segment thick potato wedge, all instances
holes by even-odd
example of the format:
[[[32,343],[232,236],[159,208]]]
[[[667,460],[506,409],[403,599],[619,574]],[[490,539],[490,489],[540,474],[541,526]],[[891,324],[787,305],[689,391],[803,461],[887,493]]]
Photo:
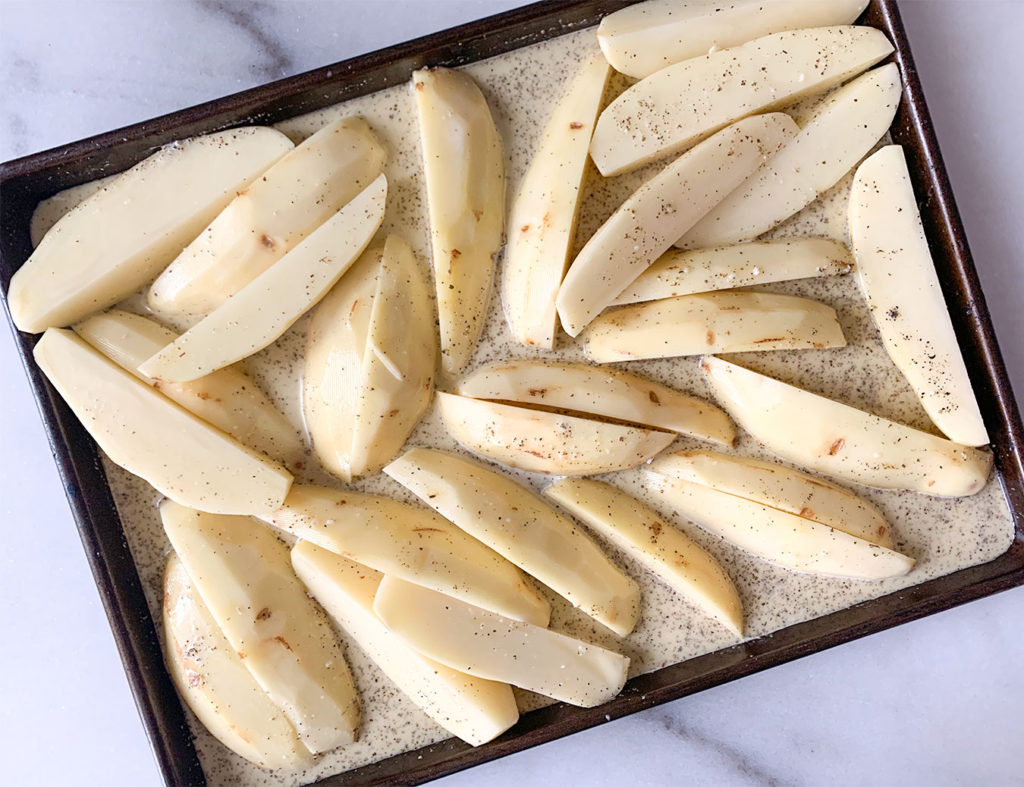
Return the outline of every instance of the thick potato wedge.
[[[287,254],[171,344],[140,365],[139,370],[150,377],[164,381],[181,382],[193,380],[251,355],[272,343],[325,295],[368,245],[383,219],[387,186],[385,175],[380,175],[376,180]]]
[[[783,146],[798,130],[795,123],[781,112],[741,120],[716,134],[683,155],[641,186],[595,233],[573,261],[558,293],[557,307],[562,326],[571,336],[575,336],[684,233]]]
[[[449,433],[463,446],[475,453],[513,467],[535,472],[572,476],[596,474],[629,468],[647,461],[673,442],[675,434],[628,426],[524,407],[491,402],[438,392],[438,408]]]
[[[583,64],[549,119],[539,150],[535,154],[510,211],[508,241],[503,264],[502,294],[505,313],[511,334],[522,344],[554,350],[557,316],[555,300],[569,261],[591,136],[609,73],[609,66],[600,53],[594,53]]]
[[[621,691],[626,681],[629,659],[617,653],[547,629],[512,620],[387,575],[380,583],[374,602],[374,610],[390,631],[416,651],[453,669],[489,680],[509,683],[580,707],[594,707],[612,699]]]
[[[945,302],[921,222],[902,147],[889,145],[871,156],[858,169],[852,187],[849,216],[853,252],[857,260],[858,280],[888,354],[909,382],[933,422],[950,439],[969,446],[987,445],[989,439]]]
[[[626,636],[635,626],[639,612],[640,591],[636,583],[616,567],[593,541],[577,528],[571,520],[559,513],[522,485],[473,461],[433,449],[414,448],[384,468],[385,472],[446,518],[542,582],[571,603],[621,636]]]
[[[713,357],[705,357],[700,363],[715,395],[735,420],[773,453],[789,461],[823,473],[873,487],[903,489],[935,496],[961,497],[976,494],[984,487],[992,466],[992,455],[873,415]]]
[[[820,302],[796,296],[754,291],[719,291],[646,302],[609,311],[592,322],[583,336],[584,348],[589,359],[598,363],[701,354],[789,349],[814,349],[844,347],[846,342],[834,309]]]
[[[627,553],[702,611],[742,637],[743,631],[743,608],[737,589],[728,575],[715,558],[681,531],[668,523],[654,511],[631,496],[608,484],[587,479],[564,479],[547,487],[543,493]]]
[[[452,734],[474,746],[480,745],[496,737],[516,723],[519,713],[515,697],[509,685],[456,671],[426,657],[411,649],[384,625],[373,610],[374,598],[384,575],[301,540],[291,551],[293,569],[313,596],[346,633],[351,636],[390,680],[436,722]]]
[[[150,287],[147,296],[149,306],[159,313],[206,314],[219,306],[261,274],[367,187],[383,170],[385,151],[365,121],[357,116],[335,120],[297,146],[236,197],[197,238],[178,255]]]
[[[168,145],[122,174],[67,213],[48,231],[34,252],[11,279],[8,303],[12,319],[19,330],[38,333],[49,327],[66,326],[122,300],[157,275],[236,194],[294,146],[285,136],[271,128],[249,127],[211,134]]]
[[[102,190],[118,177],[118,173],[65,189],[44,200],[40,201],[33,212],[30,222],[30,237],[33,248],[38,246],[47,232],[68,212],[89,197]]]
[[[737,119],[783,106],[815,92],[821,92],[842,83],[888,56],[894,49],[883,33],[870,27],[834,26],[776,33],[704,56],[689,59],[658,71],[622,93],[600,115],[591,144],[591,155],[602,175],[611,176],[684,149]]]
[[[257,682],[294,727],[302,743],[315,754],[355,741],[359,717],[358,697],[338,639],[293,572],[288,548],[267,528],[246,517],[215,515],[192,510],[168,500],[161,503],[160,512],[165,532],[212,617]]]
[[[428,211],[430,222],[434,276],[437,299],[443,372],[455,377],[469,360],[482,329],[495,267],[494,258],[503,243],[505,180],[502,142],[484,97],[472,79],[462,72],[441,68],[416,70],[411,80],[419,118]]]

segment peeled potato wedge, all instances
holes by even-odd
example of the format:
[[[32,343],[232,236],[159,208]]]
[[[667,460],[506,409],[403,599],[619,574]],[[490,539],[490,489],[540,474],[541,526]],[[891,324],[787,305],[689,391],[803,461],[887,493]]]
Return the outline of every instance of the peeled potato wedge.
[[[562,326],[571,336],[577,336],[590,321],[605,308],[684,233],[777,151],[799,130],[787,115],[774,113],[741,120],[694,147],[641,186],[594,234],[573,261],[558,293],[557,307]]]
[[[423,170],[431,232],[433,264],[439,319],[442,368],[449,375],[455,376],[467,363],[482,330],[495,266],[494,258],[503,242],[505,182],[502,142],[483,94],[468,75],[445,67],[414,71],[412,81],[420,128],[423,157]]]
[[[716,397],[742,428],[775,454],[796,464],[857,483],[880,488],[904,489],[934,496],[958,497],[973,495],[983,489],[992,467],[992,455],[873,415],[713,357],[705,357],[700,364]]]
[[[523,470],[561,475],[590,475],[629,468],[647,461],[669,445],[675,438],[674,434],[511,405],[490,402],[438,392],[438,408],[443,421],[450,434],[462,445],[477,454]]]
[[[516,723],[520,714],[510,685],[455,671],[414,651],[384,625],[373,610],[374,599],[384,575],[302,540],[291,551],[293,569],[313,596],[346,633],[353,638],[392,682],[432,719],[449,732],[475,747],[488,742]]]
[[[816,92],[821,92],[842,83],[887,57],[894,49],[881,30],[858,26],[832,26],[776,33],[663,68],[622,93],[600,114],[591,145],[591,155],[602,175],[611,176],[683,150],[726,125],[751,114],[772,110]]]
[[[716,559],[681,531],[668,523],[654,511],[631,496],[608,484],[587,479],[570,479],[566,478],[548,486],[543,493],[627,553],[702,611],[740,636],[744,633],[742,603],[735,585]]]
[[[236,194],[294,146],[285,136],[271,128],[247,127],[197,137],[168,145],[122,174],[63,216],[46,234],[34,252],[12,278],[7,300],[12,320],[20,330],[37,334],[50,327],[66,326],[118,302],[155,277]]]
[[[44,200],[40,201],[33,212],[30,222],[30,237],[33,248],[38,246],[47,232],[68,212],[89,197],[105,188],[118,177],[118,173],[65,189]]]
[[[381,175],[356,197],[283,257],[175,341],[138,367],[143,374],[162,381],[181,382],[193,380],[251,355],[272,343],[325,295],[368,245],[383,219],[387,186],[385,176]]]
[[[921,221],[903,150],[898,146],[887,146],[874,154],[858,168],[852,187],[849,214],[852,245],[858,268],[857,277],[877,328],[890,357],[908,381],[934,423],[950,439],[969,446],[987,445],[989,439],[945,302]]]
[[[356,116],[332,121],[279,160],[246,190],[240,192],[206,229],[179,254],[148,289],[148,305],[160,314],[205,314],[212,311],[266,270],[364,189],[383,171],[385,151],[365,121]]]
[[[584,348],[589,359],[598,363],[703,354],[790,349],[814,349],[844,347],[846,341],[834,309],[820,302],[796,296],[754,291],[720,291],[645,302],[609,311],[592,322],[583,336]]]
[[[547,629],[512,620],[387,575],[381,582],[374,601],[374,610],[389,630],[418,652],[453,669],[489,680],[509,683],[580,707],[594,707],[612,699],[621,691],[626,681],[629,659],[617,653]]]
[[[484,543],[620,636],[626,636],[635,626],[639,613],[640,592],[636,583],[615,566],[594,542],[576,527],[572,521],[555,510],[522,485],[473,461],[434,449],[414,448],[384,468],[384,472],[460,528]]]

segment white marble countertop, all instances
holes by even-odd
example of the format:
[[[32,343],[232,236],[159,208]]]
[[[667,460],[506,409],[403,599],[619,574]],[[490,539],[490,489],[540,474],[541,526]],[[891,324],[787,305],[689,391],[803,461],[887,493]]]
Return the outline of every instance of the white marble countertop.
[[[506,785],[551,783],[588,784],[1021,784],[1018,750],[1024,719],[1024,589],[1018,589],[816,655],[457,775],[447,783]],[[0,0],[0,160],[23,155],[515,6],[517,0],[268,0]],[[0,522],[6,537],[0,564],[0,771],[6,784],[154,785],[161,781],[135,708],[10,336],[0,329],[0,393],[6,428],[0,448]],[[1024,187],[1024,156],[1019,130],[1024,118],[1019,97],[1024,65],[1019,35],[1024,23],[1022,0],[903,0],[904,14],[944,154],[1016,390],[1024,392]]]

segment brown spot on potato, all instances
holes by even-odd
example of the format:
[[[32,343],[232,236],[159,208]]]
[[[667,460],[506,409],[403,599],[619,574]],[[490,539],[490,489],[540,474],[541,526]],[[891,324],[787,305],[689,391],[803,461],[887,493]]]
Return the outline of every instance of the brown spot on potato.
[[[269,249],[273,249],[277,246],[275,240],[266,234],[263,234],[260,239],[261,243],[265,248]]]
[[[828,451],[828,456],[835,456],[842,449],[845,444],[845,438],[839,438],[833,442]]]
[[[267,620],[272,614],[268,607],[265,607],[259,611],[255,617],[255,620],[260,621]]]
[[[659,398],[655,391],[652,390],[648,392],[648,397],[651,402],[656,405],[660,405],[661,403]]]
[[[810,519],[814,518],[815,514],[814,510],[806,506],[805,506],[800,509],[799,516]]]
[[[279,635],[273,638],[282,644],[287,650],[292,651],[292,649],[289,644],[282,636]]]
[[[461,255],[461,251],[457,249],[452,249],[450,255],[452,259],[453,260],[458,259]]]
[[[572,121],[569,125],[570,129],[577,130],[583,128],[583,124],[577,121]]]
[[[715,334],[712,330],[708,330],[706,334],[706,342],[709,346],[714,344],[715,340]]]

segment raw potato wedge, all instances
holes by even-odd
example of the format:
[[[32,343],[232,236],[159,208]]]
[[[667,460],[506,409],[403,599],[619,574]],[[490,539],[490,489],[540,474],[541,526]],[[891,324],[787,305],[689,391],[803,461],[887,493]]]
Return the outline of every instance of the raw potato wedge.
[[[609,73],[609,66],[600,53],[594,53],[585,61],[551,116],[539,149],[534,155],[510,212],[508,241],[503,264],[502,294],[506,318],[513,337],[522,344],[553,350],[557,326],[556,297],[568,264],[575,231],[584,173],[589,153],[590,140]]]
[[[629,659],[619,654],[551,630],[512,620],[387,575],[381,582],[375,598],[374,610],[390,631],[418,652],[455,670],[489,680],[509,683],[576,706],[594,707],[612,699],[621,691],[626,681]]]
[[[574,337],[684,233],[783,146],[798,130],[792,119],[780,112],[741,120],[688,151],[644,184],[597,230],[574,260],[558,292],[557,307],[563,329]]]
[[[414,71],[412,83],[420,127],[428,212],[430,222],[434,277],[437,296],[442,367],[446,374],[456,376],[469,360],[483,327],[495,265],[494,257],[503,243],[505,180],[502,142],[483,94],[467,74],[441,67]]]
[[[47,232],[68,212],[89,197],[102,190],[118,177],[118,173],[65,189],[42,201],[38,204],[33,212],[30,222],[30,237],[33,248],[38,246]]]
[[[590,475],[629,468],[647,461],[674,441],[674,434],[511,405],[490,402],[438,392],[438,408],[443,421],[450,434],[461,444],[474,453],[522,470],[560,475]]]
[[[588,414],[692,436],[730,446],[735,438],[735,431],[730,420],[723,411],[704,400],[688,395],[635,374],[608,367],[602,368],[580,363],[564,363],[535,360],[512,360],[481,367],[460,382],[457,392],[463,396],[499,402],[522,403],[535,407],[578,414]]]
[[[385,175],[380,175],[376,180],[287,254],[171,344],[138,367],[143,374],[163,381],[182,382],[193,380],[251,355],[272,343],[325,295],[368,245],[383,219],[387,186]]]
[[[270,128],[246,127],[194,138],[168,145],[119,176],[63,216],[44,237],[37,248],[11,279],[8,302],[12,320],[20,330],[37,334],[49,327],[66,326],[118,302],[151,280],[192,240],[229,201],[293,146],[283,134]]]
[[[890,528],[881,512],[871,503],[836,485],[782,465],[750,458],[708,451],[692,450],[663,455],[650,464],[650,471],[689,482],[699,484],[812,520],[890,549],[894,549]]]
[[[262,768],[297,768],[311,764],[312,758],[308,749],[299,741],[294,728],[260,686],[227,640],[200,597],[179,558],[173,553],[167,561],[164,585],[163,618],[165,662],[180,695],[199,720],[219,741],[237,754]]]
[[[812,202],[833,186],[863,158],[889,129],[899,105],[902,86],[897,64],[888,64],[863,75],[832,93],[814,113],[798,134],[775,156],[679,239],[676,245],[695,248],[750,240],[768,231]]]
[[[212,617],[259,685],[293,725],[301,742],[315,754],[355,741],[359,717],[358,697],[337,637],[292,570],[288,547],[267,528],[248,518],[206,514],[165,500],[159,508],[165,532]]]
[[[145,317],[116,309],[89,318],[73,327],[75,332],[95,348],[126,370],[155,387],[171,400],[245,444],[290,466],[304,456],[305,451],[298,432],[255,383],[240,367],[227,367],[188,383],[158,383],[137,371],[139,365],[178,337],[175,332]]]
[[[429,286],[408,243],[396,235],[390,235],[382,248],[370,249],[318,306],[310,324],[303,370],[303,410],[313,447],[322,464],[345,482],[377,471],[399,451],[431,400],[437,351],[434,318]]]
[[[991,454],[916,430],[784,383],[717,358],[707,357],[700,364],[716,397],[739,424],[773,453],[795,464],[850,481],[880,488],[904,489],[934,496],[958,497],[976,494],[984,487],[992,466]]]
[[[763,36],[788,30],[852,24],[867,6],[868,0],[734,0],[727,3],[696,0],[650,0],[624,8],[603,18],[597,30],[598,41],[607,60],[616,70],[640,80],[669,65],[738,45]]]
[[[278,161],[248,188],[243,191],[171,263],[150,287],[147,296],[149,306],[160,314],[205,314],[212,311],[266,270],[370,184],[383,171],[385,151],[363,118],[353,117],[332,121]]]
[[[789,238],[781,240],[771,240],[687,251],[673,249],[664,254],[613,300],[612,305],[621,305],[774,282],[849,273],[853,267],[850,252],[842,243],[828,238]]]
[[[645,302],[609,311],[592,322],[582,338],[588,359],[598,363],[703,354],[790,349],[814,349],[844,347],[846,343],[835,310],[823,303],[802,297],[755,291],[720,291]]]
[[[382,623],[373,610],[374,598],[384,575],[301,540],[291,551],[293,569],[313,596],[346,633],[353,638],[392,682],[432,719],[452,734],[474,746],[490,741],[515,724],[520,714],[511,686],[453,670],[412,650]]]
[[[620,636],[627,636],[635,625],[639,614],[640,591],[636,583],[615,566],[594,542],[565,517],[522,485],[473,461],[434,449],[414,448],[386,467],[383,471],[452,522],[493,549]]]
[[[903,150],[898,146],[888,146],[875,153],[859,167],[852,186],[849,215],[852,244],[858,267],[858,280],[888,354],[909,382],[933,422],[950,439],[969,446],[987,445],[989,440],[945,302],[921,221]]]
[[[282,466],[242,445],[229,435],[179,406],[149,385],[111,361],[69,330],[49,328],[34,348],[35,361],[102,450],[116,464],[147,481],[162,494],[181,503],[217,513],[251,514],[272,511],[282,505],[293,478]]]
[[[839,85],[887,57],[894,49],[883,33],[870,27],[834,26],[776,33],[704,56],[691,58],[656,72],[622,93],[600,114],[591,145],[591,155],[602,175],[611,176],[683,150],[737,119],[775,109],[809,95]]]
[[[509,617],[547,627],[550,617],[550,604],[528,584],[520,570],[488,547],[431,510],[380,496],[308,485],[294,485],[281,508],[262,518],[269,523],[311,543],[376,570],[431,588]]]
[[[684,516],[736,546],[773,563],[795,571],[864,580],[878,580],[907,575],[916,563],[912,558],[823,524],[708,487],[647,471],[647,475],[652,489],[661,494],[667,503]]]
[[[743,636],[743,608],[738,592],[731,579],[714,557],[681,531],[667,522],[654,511],[631,496],[608,484],[587,479],[564,479],[547,487],[543,493],[627,553],[702,611],[739,635]]]

